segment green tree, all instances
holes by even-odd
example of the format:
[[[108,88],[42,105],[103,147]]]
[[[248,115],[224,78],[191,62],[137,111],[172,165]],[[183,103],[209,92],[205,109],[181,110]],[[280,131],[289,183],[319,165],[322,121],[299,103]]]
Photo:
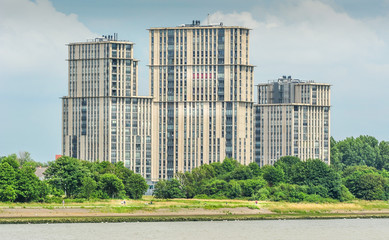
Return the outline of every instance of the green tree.
[[[133,171],[132,171],[125,167],[123,162],[118,162],[112,165],[114,166],[113,173],[123,181],[124,181],[134,174]]]
[[[282,169],[283,168],[271,166],[270,165],[266,165],[261,168],[262,175],[263,173],[263,177],[269,184],[271,186],[278,183],[283,182],[284,182],[284,173]]]
[[[250,179],[254,176],[253,175],[251,168],[247,166],[241,165],[240,165],[234,169],[229,176],[229,179],[238,180],[243,180]]]
[[[168,198],[184,198],[185,196],[185,194],[181,185],[178,180],[173,178],[174,179],[170,179],[167,184]]]
[[[349,201],[355,199],[355,197],[349,190],[346,186],[342,184],[341,187],[340,198],[339,200],[343,202],[345,201]]]
[[[337,145],[337,141],[332,137],[330,139],[330,159],[331,167],[337,170],[338,171],[342,170],[344,168],[344,164],[341,161],[341,157],[340,152]]]
[[[13,186],[15,183],[16,173],[14,168],[6,161],[2,161],[0,164],[0,187],[11,186]]]
[[[115,174],[119,179],[121,179],[124,185],[124,188],[125,192],[128,197],[133,198],[134,196],[132,192],[131,192],[134,187],[131,182],[135,180],[133,177],[135,175],[134,172],[125,167],[123,162],[118,162],[107,168],[110,172]],[[143,185],[139,187],[141,188],[139,189],[144,188],[144,185],[140,178],[138,183]]]
[[[2,158],[1,163],[8,163],[12,168],[16,170],[17,169],[18,169],[20,165],[19,164],[17,160],[17,158],[16,154],[11,154],[13,155],[10,155],[6,157]]]
[[[178,180],[173,178],[174,179],[166,180],[161,180],[155,185],[153,195],[157,198],[169,199],[172,198],[183,198],[185,197],[185,193],[179,181]]]
[[[241,197],[242,193],[242,190],[240,185],[237,181],[233,180],[232,180],[227,184],[229,185],[228,187],[227,196],[230,198],[234,198]]]
[[[309,186],[307,193],[312,194],[318,195],[324,198],[328,198],[328,189],[325,187],[321,185],[315,185],[313,186]]]
[[[192,170],[192,174],[194,179],[196,182],[200,182],[204,180],[208,180],[214,178],[216,175],[214,167],[211,165],[205,164]]]
[[[328,190],[328,196],[335,199],[340,199],[341,183],[341,179],[339,174],[335,170],[331,168],[325,163],[319,159],[315,159],[313,160],[308,160],[299,164],[294,165],[293,170],[294,174],[293,175],[292,180],[294,184],[312,186],[318,186],[320,185],[324,187]]]
[[[207,182],[203,189],[202,194],[205,194],[209,196],[215,195],[216,196],[226,196],[228,191],[229,187],[228,183],[224,180],[217,179],[213,179],[212,181]]]
[[[93,196],[94,195],[97,188],[97,184],[95,180],[91,177],[87,176],[83,178],[81,184],[82,182],[81,190],[80,192],[81,196],[86,198],[89,200],[91,196]]]
[[[153,196],[157,197],[155,198],[165,199],[169,198],[167,188],[167,180],[161,179],[163,180],[159,180],[154,186]]]
[[[239,166],[239,164],[235,159],[229,158],[225,158],[221,165],[222,165],[223,169],[227,172],[232,172],[235,168]]]
[[[110,197],[115,198],[115,196],[118,196],[119,197],[121,193],[124,189],[124,185],[122,181],[116,175],[108,173],[107,173],[103,175],[102,174],[100,182],[102,191],[109,195]]]
[[[258,177],[254,179],[252,179],[242,180],[238,181],[241,187],[242,191],[242,195],[246,197],[250,197],[254,194],[260,189],[266,186],[267,184],[266,180],[263,179],[263,177]]]
[[[223,167],[222,163],[218,162],[214,162],[209,165],[212,166],[215,172],[215,176],[217,177],[218,176],[223,175],[227,172],[226,171]]]
[[[284,156],[274,163],[274,167],[278,167],[282,169],[284,173],[285,181],[285,182],[290,183],[292,183],[292,180],[294,172],[293,167],[296,165],[301,163],[301,161],[298,157],[292,156]]]
[[[97,166],[99,173],[103,175],[103,174],[108,173],[115,174],[115,165],[107,161],[103,161],[99,163],[98,164],[98,168]]]
[[[176,177],[182,187],[183,191],[185,192],[186,198],[193,198],[200,190],[203,183],[204,185],[205,180],[200,182],[201,183],[196,182],[194,177],[192,173],[191,172],[187,172],[183,173],[184,172],[178,172],[176,175]]]
[[[15,201],[15,200],[17,196],[16,192],[13,187],[14,186],[5,186],[4,188],[0,188],[0,201],[7,202],[11,202]]]
[[[248,165],[248,166],[251,170],[254,177],[257,177],[261,175],[261,173],[260,168],[258,164],[254,162],[253,162]]]
[[[350,174],[344,179],[345,185],[350,191],[354,196],[360,199],[371,200],[382,200],[386,198],[385,193],[385,186],[386,182],[384,178],[380,175],[378,173],[366,171],[359,171],[357,170]]]
[[[26,165],[20,167],[15,154],[10,155],[1,159],[0,168],[0,188],[3,194],[1,199],[8,201],[26,202],[33,201],[41,201],[46,197],[47,193],[45,190],[44,185],[35,175],[35,167],[30,166]]]
[[[15,184],[15,188],[17,195],[16,201],[19,202],[25,202],[36,201],[40,199],[46,195],[46,194],[42,193],[43,184],[35,174],[35,168],[26,165],[19,169],[18,170],[16,175]]]
[[[202,189],[203,189],[205,184],[211,179],[217,176],[217,172],[224,173],[224,169],[222,168],[220,163],[213,163],[209,165],[205,164],[199,167],[193,169],[192,172],[178,173],[176,174],[176,178],[178,179],[181,186],[187,198],[191,198],[198,194],[202,193]]]
[[[38,201],[42,202],[46,200],[47,196],[50,194],[52,194],[51,188],[53,187],[47,183],[49,182],[45,181],[40,181],[40,182],[38,190]]]
[[[373,137],[369,136],[363,136],[363,135],[356,138],[351,137],[344,140],[338,142],[333,146],[330,147],[334,149],[331,153],[331,158],[338,159],[340,163],[344,166],[366,165],[374,167],[378,169],[382,169],[385,165],[382,160],[382,156],[380,153],[381,149],[377,139]],[[336,160],[333,164],[340,165]]]
[[[299,202],[304,201],[308,196],[307,192],[308,188],[307,186],[301,186],[293,184],[284,183],[280,183],[279,185],[274,186],[270,188],[270,199],[274,201],[280,201]]]
[[[389,171],[389,142],[385,141],[381,141],[378,146],[380,154],[379,161],[377,164],[377,169],[385,169]]]
[[[126,186],[126,193],[128,189],[129,195],[129,197],[133,199],[140,199],[144,195],[148,188],[148,185],[146,181],[141,175],[137,174],[132,174],[129,178],[128,182]]]
[[[82,179],[90,174],[89,170],[82,164],[80,160],[66,156],[62,156],[55,161],[50,163],[48,168],[44,174],[49,183],[55,187],[64,191],[67,197],[72,197],[76,195],[81,188],[82,184]]]
[[[15,184],[16,174],[15,170],[8,162],[7,158],[3,158],[0,164],[0,201],[8,201],[13,202],[16,198]]]
[[[345,168],[342,173],[342,177],[345,179],[349,178],[352,175],[354,175],[354,177],[358,175],[360,175],[368,173],[378,173],[377,169],[373,168],[375,167],[361,166],[350,166],[346,168]]]

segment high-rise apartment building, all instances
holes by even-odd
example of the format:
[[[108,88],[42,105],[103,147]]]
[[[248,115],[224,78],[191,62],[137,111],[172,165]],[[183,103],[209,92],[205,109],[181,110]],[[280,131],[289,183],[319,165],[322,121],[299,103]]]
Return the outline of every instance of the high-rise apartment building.
[[[149,179],[151,178],[151,123],[152,97],[137,97],[138,81],[138,61],[133,56],[133,43],[126,41],[119,41],[116,36],[104,36],[87,42],[73,43],[68,44],[69,55],[68,96],[62,97],[63,111],[62,151],[64,155],[91,161],[109,161],[113,163],[120,161],[124,162],[127,167]]]
[[[304,160],[311,158],[319,158],[329,164],[330,104],[330,85],[307,82],[285,77],[281,78],[276,81],[258,85],[258,105],[253,102],[253,67],[249,62],[249,29],[245,27],[216,25],[200,25],[199,20],[192,23],[173,27],[149,29],[150,54],[149,59],[150,97],[137,97],[138,81],[138,62],[133,56],[133,43],[118,40],[116,36],[106,36],[85,42],[69,43],[69,58],[68,95],[62,98],[63,108],[62,150],[64,155],[91,161],[125,162],[125,166],[146,178],[150,182],[172,178],[178,172],[189,171],[203,164],[222,161],[227,157],[231,157],[246,165],[255,161],[261,166],[274,163],[279,157],[288,155],[297,156]]]
[[[254,160],[253,141],[253,66],[249,64],[249,29],[242,27],[215,25],[200,25],[199,21],[175,27],[149,29],[150,43],[150,52],[149,67],[151,94],[154,98],[153,117],[153,143],[155,147],[153,154],[153,179],[171,178],[179,171],[188,171],[203,164],[222,161],[226,157],[233,157],[243,164],[248,164]]]
[[[330,84],[316,83],[312,81],[303,81],[285,76],[277,80],[268,83],[258,85],[258,104],[254,105],[255,117],[255,161],[261,166],[268,164],[271,165],[282,156],[296,156],[303,160],[320,158],[329,165],[330,161]]]

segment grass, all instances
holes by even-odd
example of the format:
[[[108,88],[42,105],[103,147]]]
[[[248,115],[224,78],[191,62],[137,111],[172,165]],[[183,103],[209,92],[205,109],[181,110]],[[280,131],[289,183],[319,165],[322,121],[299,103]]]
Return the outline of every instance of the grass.
[[[258,207],[252,204],[255,204],[246,200],[220,200],[200,199],[153,199],[148,196],[141,200],[128,200],[125,206],[118,207],[107,204],[99,207],[101,208],[94,207],[94,211],[101,211],[105,213],[131,213],[135,211],[155,211],[161,209],[166,209],[172,212],[176,212],[182,209],[198,209],[215,210],[225,208],[233,208],[246,207],[250,209],[258,209]]]
[[[370,201],[357,200],[349,202],[325,203],[318,203],[320,204],[312,203],[299,203],[277,202],[265,202],[261,203],[262,206],[268,209],[273,212],[278,213],[331,213],[335,212],[370,211],[389,210],[389,203],[384,201]]]
[[[126,199],[126,205],[121,204],[122,199],[80,201],[73,202],[68,198],[65,203],[65,208],[83,209],[82,211],[97,213],[128,214],[140,212],[154,212],[162,210],[164,213],[169,212],[173,212],[177,215],[183,214],[180,216],[167,216],[162,214],[159,216],[149,216],[139,217],[120,215],[123,217],[93,217],[89,216],[81,217],[64,217],[60,218],[48,217],[43,218],[35,217],[24,217],[14,218],[1,215],[7,209],[40,209],[47,209],[51,210],[56,209],[63,208],[63,205],[58,203],[0,203],[0,218],[0,223],[7,223],[8,220],[14,223],[23,223],[35,220],[34,222],[99,222],[133,221],[130,219],[137,219],[137,221],[175,221],[186,220],[190,221],[209,220],[243,220],[293,218],[332,218],[355,217],[389,217],[389,201],[368,201],[358,200],[347,202],[323,203],[297,203],[281,202],[259,201],[257,205],[254,201],[230,199],[225,200],[213,199],[155,199],[151,196],[144,196],[144,198],[139,200]],[[220,210],[221,215],[215,216],[211,216],[212,212],[203,212],[210,215],[192,216],[184,216],[189,212],[179,210],[190,209]],[[263,209],[266,213],[245,215],[233,214],[233,208]]]
[[[149,222],[194,221],[228,221],[261,220],[265,220],[308,219],[326,219],[359,218],[389,218],[388,214],[379,215],[375,214],[360,215],[340,214],[328,214],[324,215],[320,214],[313,214],[309,215],[303,214],[292,214],[276,215],[272,214],[254,215],[232,215],[229,211],[225,211],[223,215],[212,216],[208,215],[196,216],[128,216],[121,216],[115,217],[111,216],[107,217],[53,217],[7,218],[0,218],[0,224],[16,224],[39,223],[85,223],[130,222]]]

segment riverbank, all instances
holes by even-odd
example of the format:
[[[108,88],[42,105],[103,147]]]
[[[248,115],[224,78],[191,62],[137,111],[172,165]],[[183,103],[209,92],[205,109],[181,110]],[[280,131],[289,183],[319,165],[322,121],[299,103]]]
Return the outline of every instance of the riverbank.
[[[0,223],[59,223],[104,222],[150,222],[173,221],[207,221],[260,220],[283,219],[324,219],[347,218],[389,218],[389,203],[384,201],[355,201],[344,203],[296,203],[237,200],[184,199],[164,200],[154,199],[146,196],[143,200],[126,200],[125,205],[123,200],[112,200],[93,202],[87,202],[79,203],[67,201],[64,205],[60,204],[38,203],[19,204],[15,203],[8,204],[0,203]]]

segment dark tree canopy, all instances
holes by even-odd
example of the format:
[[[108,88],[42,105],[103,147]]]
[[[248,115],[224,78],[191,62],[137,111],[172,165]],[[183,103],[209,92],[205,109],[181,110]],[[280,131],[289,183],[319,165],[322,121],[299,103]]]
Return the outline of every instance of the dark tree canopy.
[[[375,138],[371,136],[363,136],[363,135],[356,138],[351,137],[341,141],[337,142],[331,138],[331,158],[332,164],[337,167],[343,168],[349,166],[366,165],[380,170],[384,169],[389,170],[389,143],[385,141],[380,142]]]
[[[181,185],[177,179],[172,179],[168,180],[161,180],[155,185],[153,195],[158,198],[168,199],[173,198],[184,198],[185,194],[183,190]]]
[[[355,198],[370,200],[389,200],[389,141],[379,141],[375,138],[370,136],[360,136],[356,138],[352,137],[337,141],[331,137],[331,165],[329,166],[319,159],[303,161],[296,157],[290,156],[281,157],[273,166],[266,166],[260,167],[254,162],[246,166],[231,158],[193,168],[191,172],[180,172],[172,179],[159,181],[155,186],[154,196],[158,198],[203,198],[207,197],[216,198],[240,198],[256,200],[288,201],[293,202],[306,201],[310,202],[341,201],[348,201]],[[28,152],[20,152],[19,157],[15,154],[0,157],[0,201],[18,202],[45,201],[53,197],[62,197],[65,193],[67,198],[82,198],[91,199],[96,198],[127,197],[136,199],[141,198],[148,188],[147,183],[144,178],[128,169],[120,162],[114,164],[107,162],[88,162],[64,156],[50,163],[45,173],[46,180],[42,181],[35,176],[35,167],[44,165],[34,161]]]

